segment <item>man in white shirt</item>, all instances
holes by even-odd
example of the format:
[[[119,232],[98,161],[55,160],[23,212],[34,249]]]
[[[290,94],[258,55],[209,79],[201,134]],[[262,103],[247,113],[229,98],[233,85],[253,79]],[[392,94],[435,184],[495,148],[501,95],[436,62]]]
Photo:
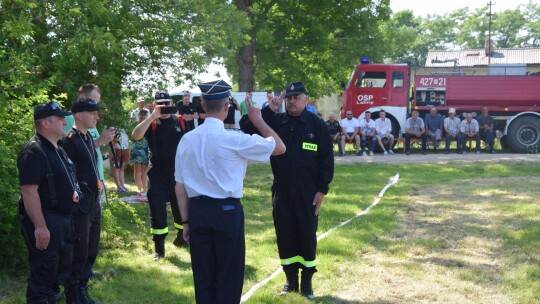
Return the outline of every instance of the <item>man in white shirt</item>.
[[[460,119],[456,117],[456,112],[455,108],[449,108],[448,113],[449,117],[445,118],[444,122],[445,136],[446,143],[445,146],[445,154],[449,154],[450,141],[454,139],[457,143],[458,151],[459,152],[460,143],[459,142],[459,136],[461,123]]]
[[[473,118],[471,113],[466,113],[466,119],[461,122],[460,132],[459,136],[460,136],[458,148],[458,153],[460,150],[462,154],[467,154],[467,147],[466,147],[468,139],[474,138],[476,142],[476,153],[479,154],[481,153],[480,147],[480,143],[479,126],[478,122]]]
[[[183,217],[183,233],[185,241],[190,244],[191,257],[196,299],[196,303],[239,303],[243,284],[245,261],[244,216],[240,200],[248,161],[266,162],[272,155],[284,154],[286,147],[279,137],[262,119],[260,109],[253,105],[250,96],[246,97],[247,114],[253,124],[263,136],[246,134],[236,131],[226,131],[223,121],[227,116],[229,105],[228,101],[230,85],[221,80],[199,84],[202,94],[202,104],[207,116],[204,124],[183,136],[178,146],[175,164],[176,194]]]
[[[379,144],[381,148],[384,152],[384,156],[387,156],[389,154],[393,155],[394,153],[391,148],[393,147],[394,141],[394,137],[392,133],[392,125],[390,120],[386,118],[386,113],[382,108],[379,112],[379,118],[375,122],[375,126],[377,134],[377,139]],[[382,141],[383,138],[388,138],[389,147],[388,152],[385,147]]]
[[[359,129],[358,128],[358,119],[354,118],[352,113],[350,110],[346,112],[346,118],[341,120],[340,123],[342,129],[341,144],[341,151],[340,156],[344,156],[345,146],[346,142],[355,142],[355,146],[356,154],[360,156],[360,137],[358,134]]]

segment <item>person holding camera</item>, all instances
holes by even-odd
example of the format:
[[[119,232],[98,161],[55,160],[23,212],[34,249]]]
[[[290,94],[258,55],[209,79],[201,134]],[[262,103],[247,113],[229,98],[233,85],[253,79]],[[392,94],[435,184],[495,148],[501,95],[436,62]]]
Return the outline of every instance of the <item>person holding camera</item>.
[[[151,156],[148,174],[149,186],[147,194],[150,209],[151,223],[151,232],[155,247],[154,260],[159,260],[165,257],[165,239],[168,234],[166,204],[170,201],[174,221],[174,225],[177,229],[177,235],[173,243],[178,248],[186,245],[182,235],[183,230],[182,219],[178,206],[175,191],[174,169],[175,165],[175,154],[181,138],[187,131],[186,122],[181,115],[176,115],[177,108],[173,106],[173,101],[167,91],[158,91],[155,95],[155,107],[151,115],[136,126],[132,132],[132,138],[137,141],[146,137]]]
[[[94,129],[99,118],[98,111],[103,109],[95,99],[79,99],[71,108],[75,122],[74,126],[63,141],[63,147],[68,155],[75,165],[76,171],[82,194],[73,218],[76,241],[74,247],[72,268],[65,284],[67,288],[77,290],[77,300],[73,303],[97,303],[89,297],[87,283],[90,278],[91,270],[96,260],[98,254],[101,225],[101,215],[100,194],[104,186],[99,176],[97,162],[98,156],[96,152],[93,138],[89,132],[90,127]]]
[[[73,246],[72,216],[80,197],[80,191],[72,162],[58,143],[65,134],[64,126],[66,125],[65,117],[72,114],[61,109],[57,102],[52,102],[40,104],[34,108],[34,124],[36,133],[20,153],[17,159],[21,197],[19,204],[19,220],[21,231],[27,247],[30,273],[27,282],[26,303],[56,303],[56,296],[59,291],[58,278],[69,271]],[[75,291],[65,288],[65,294],[68,299],[73,298]]]

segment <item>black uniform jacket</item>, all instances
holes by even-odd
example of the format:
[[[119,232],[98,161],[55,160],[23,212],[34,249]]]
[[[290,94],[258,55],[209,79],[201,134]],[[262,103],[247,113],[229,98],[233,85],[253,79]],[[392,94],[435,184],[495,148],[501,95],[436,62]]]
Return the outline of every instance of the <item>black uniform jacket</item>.
[[[295,117],[291,116],[286,113],[275,113],[268,107],[261,110],[263,118],[270,127],[275,130],[287,147],[285,154],[271,157],[271,165],[274,176],[274,181],[279,184],[292,185],[314,184],[316,187],[316,191],[326,194],[329,189],[329,185],[333,179],[334,165],[334,161],[332,145],[327,127],[324,121],[315,114],[310,112],[305,109],[300,116]],[[246,114],[241,124],[243,132],[252,134],[257,132]]]
[[[19,173],[19,179],[20,185],[38,185],[38,191],[41,202],[41,207],[43,211],[55,212],[62,214],[71,215],[75,210],[76,204],[73,200],[73,187],[70,182],[70,173],[74,183],[77,182],[74,172],[74,165],[61,148],[58,148],[58,155],[55,151],[56,148],[43,136],[37,134],[32,138],[19,155],[17,162]],[[54,189],[57,200],[57,206],[52,206],[50,198],[48,179],[46,176],[48,172],[47,162],[49,162],[54,178]]]

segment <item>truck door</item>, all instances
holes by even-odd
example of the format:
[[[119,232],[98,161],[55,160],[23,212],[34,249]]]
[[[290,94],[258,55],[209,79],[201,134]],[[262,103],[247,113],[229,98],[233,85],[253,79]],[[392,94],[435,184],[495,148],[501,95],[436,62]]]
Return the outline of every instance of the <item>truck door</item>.
[[[360,70],[357,75],[357,79],[354,85],[354,91],[353,96],[356,96],[356,108],[362,112],[366,109],[373,106],[381,106],[386,105],[388,101],[387,74],[385,71],[364,71]]]

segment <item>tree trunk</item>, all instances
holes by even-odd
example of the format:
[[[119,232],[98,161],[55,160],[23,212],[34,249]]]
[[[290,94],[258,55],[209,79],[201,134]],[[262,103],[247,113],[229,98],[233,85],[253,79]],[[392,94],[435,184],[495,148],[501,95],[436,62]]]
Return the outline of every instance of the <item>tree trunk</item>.
[[[254,69],[255,41],[255,30],[251,29],[249,35],[250,33],[250,43],[240,48],[236,56],[236,61],[238,68],[238,83],[240,91],[253,91],[254,87]],[[235,4],[238,10],[244,12],[248,17],[253,25],[253,15],[251,11],[252,0],[234,0]]]
[[[252,41],[251,43],[240,48],[237,54],[236,59],[239,74],[238,77],[239,91],[253,91],[254,87],[254,55],[255,45]]]

